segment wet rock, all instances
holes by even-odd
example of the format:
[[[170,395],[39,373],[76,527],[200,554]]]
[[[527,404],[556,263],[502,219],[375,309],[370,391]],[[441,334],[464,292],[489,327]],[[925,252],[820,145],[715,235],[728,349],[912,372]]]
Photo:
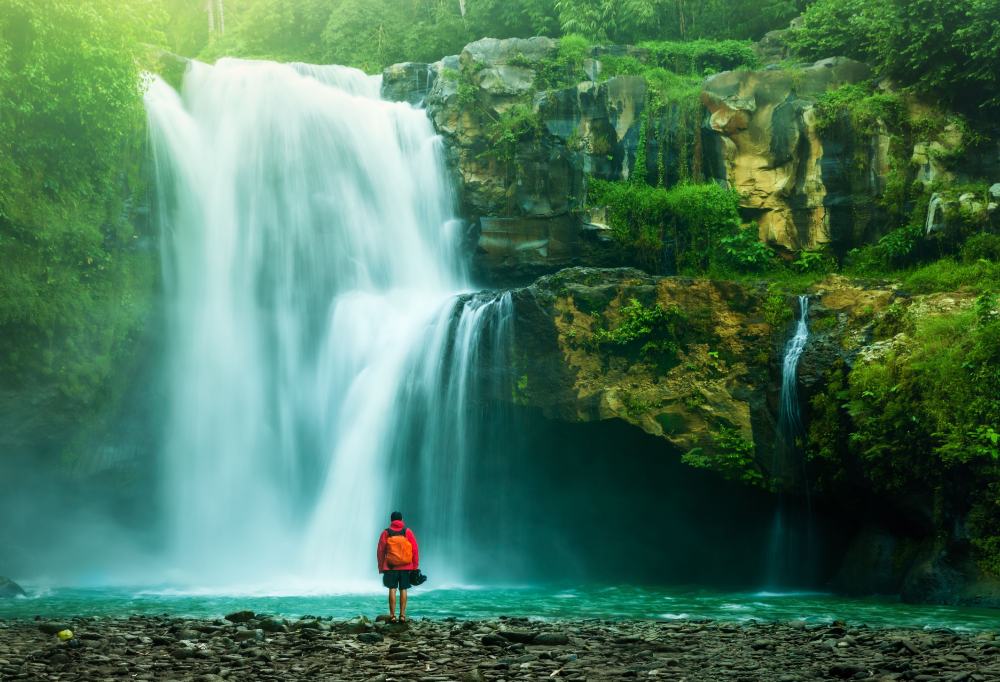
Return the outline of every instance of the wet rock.
[[[539,645],[545,645],[556,646],[569,644],[569,639],[568,635],[562,632],[542,632],[537,635],[532,642],[532,644]]]
[[[537,633],[532,631],[522,630],[500,630],[497,634],[501,637],[509,641],[524,644],[530,644],[535,640]]]
[[[261,620],[259,624],[261,630],[268,633],[287,632],[289,629],[287,624],[283,621],[273,618],[266,618]]]
[[[375,632],[364,632],[357,635],[357,640],[367,644],[376,644],[381,643],[384,639],[383,635]]]
[[[17,583],[10,579],[2,576],[0,576],[0,598],[11,598],[21,596],[25,596],[25,592]]]
[[[44,622],[38,625],[38,630],[45,634],[54,635],[61,631],[70,629],[70,626],[64,622]]]
[[[232,613],[225,616],[225,619],[233,623],[244,623],[254,619],[255,615],[253,611],[245,610]]]

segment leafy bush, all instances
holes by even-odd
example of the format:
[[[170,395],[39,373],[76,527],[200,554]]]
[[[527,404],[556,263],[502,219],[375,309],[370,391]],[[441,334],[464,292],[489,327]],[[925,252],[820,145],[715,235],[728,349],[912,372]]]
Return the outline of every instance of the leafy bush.
[[[982,115],[1000,108],[1000,16],[993,0],[973,0],[957,3],[946,0],[815,0],[804,14],[801,27],[794,32],[791,42],[797,54],[815,59],[833,56],[848,56],[872,63],[879,75],[890,77],[902,85],[939,98],[946,103]]]
[[[657,360],[659,362],[672,362],[680,348],[679,343],[686,317],[676,306],[665,308],[658,304],[646,307],[637,299],[633,298],[619,310],[620,317],[616,325],[609,329],[599,329],[594,332],[593,341],[600,348],[613,347],[622,353],[635,353],[644,358]]]
[[[816,128],[821,132],[830,128],[843,118],[849,120],[854,131],[867,135],[877,133],[880,122],[891,130],[898,130],[902,127],[905,111],[903,99],[899,94],[874,92],[871,84],[846,84],[822,94],[816,103]]]
[[[1000,262],[1000,234],[984,233],[979,233],[968,238],[961,248],[960,255],[963,262],[967,264],[982,260],[987,261]]]
[[[716,184],[683,184],[668,190],[649,186],[641,182],[614,182],[591,180],[588,196],[588,204],[607,207],[609,222],[616,240],[645,267],[656,270],[665,265],[677,272],[707,272],[714,266],[723,266],[730,257],[725,254],[721,239],[739,235],[738,196]]]
[[[864,462],[863,473],[878,490],[931,490],[946,485],[957,492],[952,497],[961,507],[956,512],[971,510],[979,533],[990,532],[1000,524],[1000,508],[990,493],[1000,482],[1000,324],[995,295],[983,294],[971,308],[941,315],[928,315],[914,320],[912,339],[908,346],[877,360],[858,363],[850,374],[847,400],[843,402],[850,420],[850,452]],[[986,567],[1000,567],[997,545],[987,536],[977,534],[972,538]],[[840,392],[831,398],[842,399]],[[822,450],[822,441],[814,444]]]
[[[775,254],[767,245],[760,241],[757,232],[756,224],[742,229],[735,234],[720,238],[723,265],[739,272],[762,272],[775,267]]]
[[[701,74],[746,68],[756,68],[760,63],[751,42],[736,40],[709,40],[701,39],[687,42],[669,41],[649,41],[640,43],[640,47],[648,51],[650,64],[678,74]]]
[[[681,456],[682,461],[690,466],[716,471],[725,478],[754,485],[763,485],[764,477],[755,459],[755,448],[753,442],[747,439],[736,429],[725,427],[712,434],[713,452],[707,453],[701,448],[695,448]]]

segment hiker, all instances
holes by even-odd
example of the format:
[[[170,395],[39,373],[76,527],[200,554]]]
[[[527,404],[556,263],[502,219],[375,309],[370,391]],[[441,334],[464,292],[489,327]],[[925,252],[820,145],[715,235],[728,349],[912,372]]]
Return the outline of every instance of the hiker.
[[[389,622],[393,623],[397,622],[395,612],[397,588],[400,592],[400,606],[398,622],[406,623],[407,591],[411,587],[410,572],[419,568],[419,554],[417,541],[412,531],[404,525],[402,514],[395,510],[390,517],[391,525],[380,534],[377,550],[378,568],[383,577],[383,584],[389,591],[388,597],[389,607]]]

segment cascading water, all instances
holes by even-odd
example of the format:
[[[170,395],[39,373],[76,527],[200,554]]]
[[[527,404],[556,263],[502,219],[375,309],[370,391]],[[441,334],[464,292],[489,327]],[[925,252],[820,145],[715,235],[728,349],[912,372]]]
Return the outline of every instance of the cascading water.
[[[797,389],[797,370],[799,361],[808,341],[809,333],[808,324],[809,298],[805,294],[798,297],[800,314],[794,335],[786,344],[783,362],[778,425],[779,435],[786,443],[785,447],[791,449],[795,447],[795,440],[801,435],[802,427]]]
[[[778,459],[790,460],[796,456],[803,431],[797,387],[797,369],[800,358],[807,345],[809,334],[808,324],[809,300],[808,295],[800,295],[798,299],[799,305],[799,316],[794,334],[785,345],[782,369],[782,379],[779,403],[778,430],[773,471],[779,471]],[[786,501],[781,497],[776,508],[772,524],[768,555],[767,578],[769,585],[773,587],[786,583],[791,576],[802,575],[803,556],[796,556],[794,534],[789,525]],[[807,518],[807,541],[809,532]]]
[[[232,585],[280,580],[283,588],[345,589],[372,579],[374,542],[392,506],[402,500],[421,512],[418,530],[438,537],[439,575],[456,566],[463,538],[460,491],[472,435],[464,403],[483,377],[475,372],[488,353],[501,364],[500,338],[509,332],[510,295],[458,297],[467,287],[438,140],[422,110],[379,100],[379,80],[345,67],[278,64],[225,59],[212,66],[194,62],[185,77],[182,96],[158,78],[151,82],[146,99],[157,170],[170,336],[163,487],[174,581]]]

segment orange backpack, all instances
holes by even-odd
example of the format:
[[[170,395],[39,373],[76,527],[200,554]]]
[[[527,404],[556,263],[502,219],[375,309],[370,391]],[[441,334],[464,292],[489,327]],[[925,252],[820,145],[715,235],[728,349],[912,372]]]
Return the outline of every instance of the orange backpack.
[[[399,531],[395,531],[391,529],[387,529],[387,540],[386,565],[391,569],[412,564],[413,549],[411,544],[406,537],[406,529],[405,527]]]

